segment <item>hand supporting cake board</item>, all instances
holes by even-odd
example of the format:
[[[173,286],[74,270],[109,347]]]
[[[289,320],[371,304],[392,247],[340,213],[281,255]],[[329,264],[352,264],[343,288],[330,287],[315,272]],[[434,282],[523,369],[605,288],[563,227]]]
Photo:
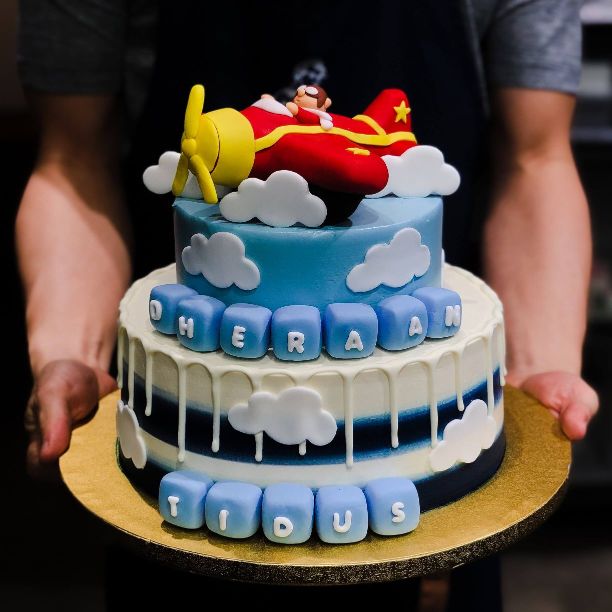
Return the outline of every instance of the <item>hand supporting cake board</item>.
[[[157,500],[138,493],[118,466],[114,414],[118,393],[103,399],[95,417],[74,432],[72,445],[60,462],[62,477],[73,495],[91,512],[117,530],[124,544],[144,555],[185,570],[243,581],[285,584],[352,584],[362,582],[382,582],[438,573],[502,550],[526,535],[545,521],[561,502],[566,488],[571,458],[571,444],[561,433],[557,420],[535,400],[516,389],[505,387],[507,451],[500,469],[487,484],[454,503],[423,513],[418,530],[404,536],[385,538],[371,533],[361,542],[343,547],[325,545],[316,539],[295,546],[280,546],[269,541],[260,533],[244,541],[227,540],[205,530],[189,531],[167,524],[157,512]]]

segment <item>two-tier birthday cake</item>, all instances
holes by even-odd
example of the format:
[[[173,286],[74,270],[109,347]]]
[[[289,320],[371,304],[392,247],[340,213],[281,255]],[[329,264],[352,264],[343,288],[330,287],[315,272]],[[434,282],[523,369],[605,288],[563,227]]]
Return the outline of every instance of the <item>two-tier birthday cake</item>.
[[[415,144],[407,96],[400,90],[384,90],[361,115],[350,118],[328,112],[330,101],[321,86],[300,86],[293,101],[285,105],[266,95],[243,111],[224,109],[203,113],[204,89],[196,85],[189,98],[180,153],[167,152],[144,174],[145,185],[159,193],[173,188],[176,262],[134,283],[121,303],[118,347],[120,399],[117,415],[121,467],[135,486],[158,497],[161,516],[169,523],[188,529],[205,529],[230,538],[247,538],[260,530],[273,542],[298,545],[315,533],[327,543],[351,543],[365,538],[369,530],[382,535],[400,535],[416,529],[422,512],[456,500],[481,485],[497,471],[504,454],[503,415],[504,338],[502,304],[486,284],[466,271],[444,264],[442,245],[442,197],[458,189],[459,175],[436,148]]]

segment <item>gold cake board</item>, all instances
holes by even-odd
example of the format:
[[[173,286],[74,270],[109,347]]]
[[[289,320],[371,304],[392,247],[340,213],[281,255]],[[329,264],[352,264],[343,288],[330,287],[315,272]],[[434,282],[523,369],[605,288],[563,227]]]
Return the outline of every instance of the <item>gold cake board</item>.
[[[124,544],[149,557],[185,570],[241,581],[292,584],[342,584],[389,581],[441,572],[502,550],[544,522],[559,504],[566,488],[571,458],[571,446],[554,417],[536,401],[518,390],[505,387],[505,428],[507,439],[506,455],[497,474],[481,488],[453,503],[424,513],[416,530],[403,536],[385,537],[371,533],[361,542],[348,545],[325,545],[314,536],[306,544],[287,546],[271,543],[260,534],[246,540],[232,540],[214,535],[206,530],[187,531],[165,523],[158,513],[156,500],[136,491],[118,467],[115,443],[115,415],[118,392],[102,399],[95,417],[74,431],[70,450],[61,458],[60,467],[66,485],[84,507],[117,530]]]

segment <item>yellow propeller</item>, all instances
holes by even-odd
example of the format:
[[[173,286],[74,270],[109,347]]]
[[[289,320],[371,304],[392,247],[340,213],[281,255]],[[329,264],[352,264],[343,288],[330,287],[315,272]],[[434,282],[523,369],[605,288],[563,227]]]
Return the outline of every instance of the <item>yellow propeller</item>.
[[[205,91],[203,85],[195,85],[191,89],[185,114],[184,127],[184,132],[181,142],[181,154],[172,187],[172,191],[175,196],[179,196],[182,192],[188,179],[188,170],[192,171],[196,178],[204,199],[208,204],[216,204],[218,200],[216,189],[209,170],[201,156],[197,153],[198,149],[197,139],[200,126],[200,121],[204,106]]]

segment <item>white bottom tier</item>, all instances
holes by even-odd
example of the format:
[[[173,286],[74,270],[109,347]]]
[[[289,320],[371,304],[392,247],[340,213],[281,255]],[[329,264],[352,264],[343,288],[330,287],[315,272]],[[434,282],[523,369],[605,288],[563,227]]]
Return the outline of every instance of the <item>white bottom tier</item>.
[[[482,281],[462,269],[445,266],[443,285],[460,293],[464,305],[461,330],[452,338],[428,341],[407,351],[391,352],[376,348],[374,355],[361,360],[336,360],[324,354],[314,361],[290,363],[277,360],[271,352],[258,360],[243,360],[220,353],[196,353],[181,346],[173,336],[164,336],[153,329],[148,319],[149,292],[155,285],[177,282],[173,265],[156,271],[132,285],[121,304],[118,356],[122,399],[133,419],[123,431],[122,448],[129,450],[137,470],[124,459],[133,480],[153,479],[175,469],[190,469],[205,473],[214,480],[238,480],[264,486],[278,482],[298,482],[314,488],[330,484],[355,484],[363,487],[368,481],[385,476],[402,476],[433,489],[439,486],[468,492],[496,470],[503,454],[503,412],[504,338],[502,306],[493,291]],[[267,392],[279,398],[277,411],[295,409],[282,403],[282,392],[297,387],[317,392],[321,408],[335,419],[337,430],[331,442],[318,446],[308,441],[297,444],[281,444],[265,433],[251,435],[234,430],[227,415],[233,407],[248,404],[255,393]]]

